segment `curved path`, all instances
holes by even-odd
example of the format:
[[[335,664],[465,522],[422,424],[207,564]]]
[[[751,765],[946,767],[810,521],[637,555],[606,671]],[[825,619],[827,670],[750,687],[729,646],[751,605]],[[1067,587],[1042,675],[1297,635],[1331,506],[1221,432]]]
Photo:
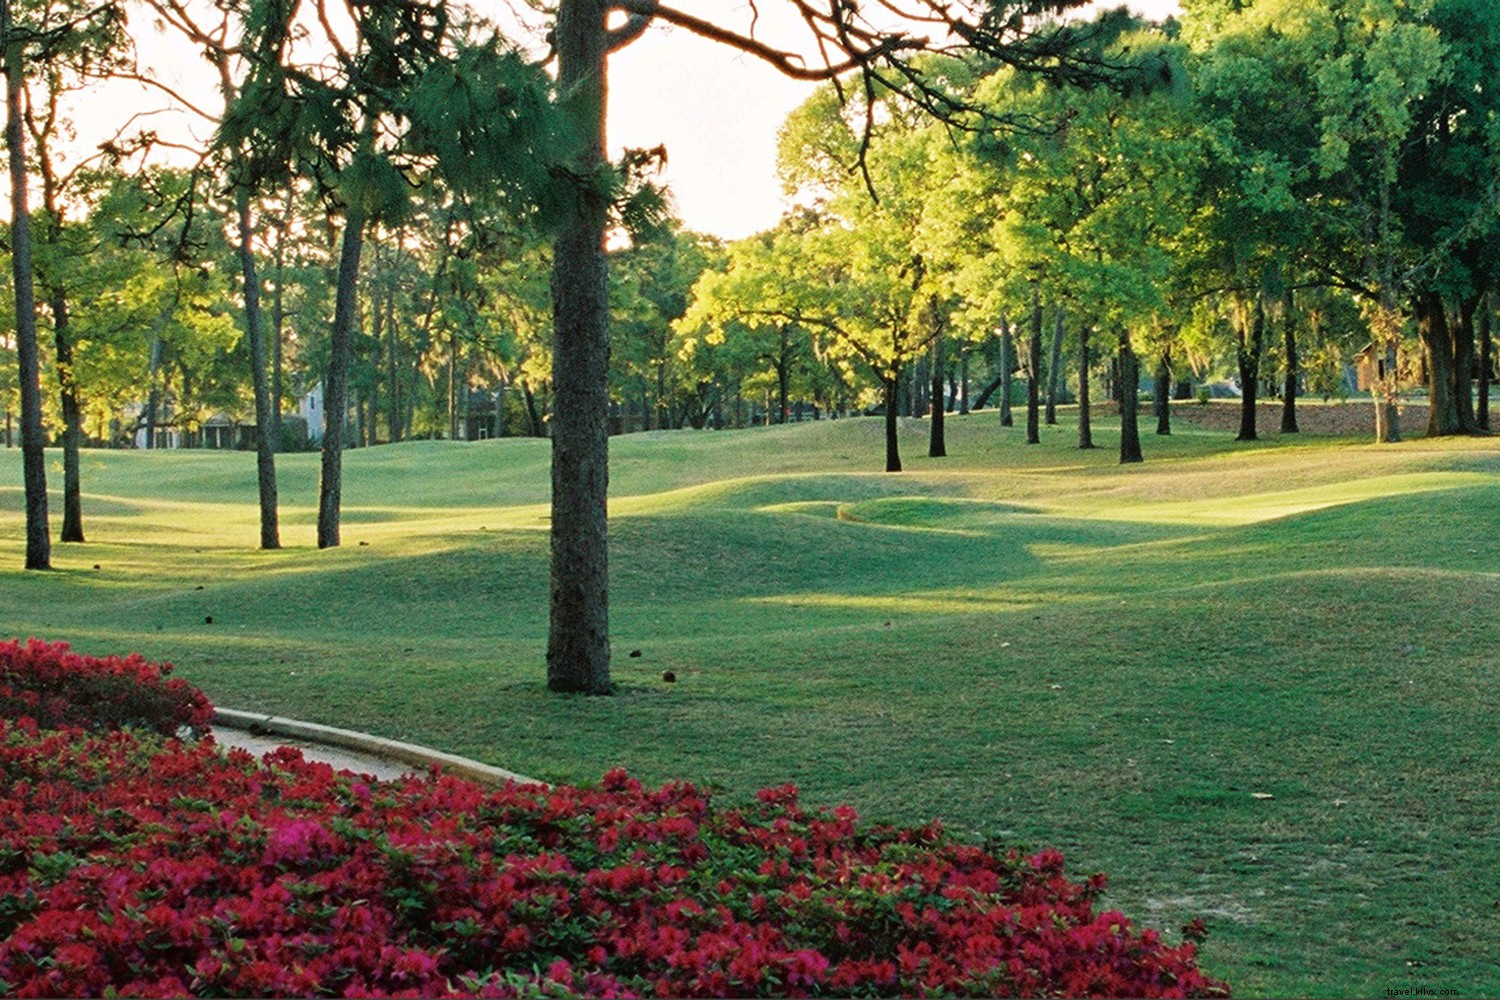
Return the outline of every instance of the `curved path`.
[[[502,786],[508,782],[539,784],[535,779],[476,761],[414,744],[391,740],[369,734],[258,713],[216,708],[211,728],[216,741],[226,746],[242,748],[258,756],[282,746],[298,747],[308,759],[328,763],[334,767],[387,780],[411,773],[425,773],[431,764],[439,764],[445,773],[490,786]]]

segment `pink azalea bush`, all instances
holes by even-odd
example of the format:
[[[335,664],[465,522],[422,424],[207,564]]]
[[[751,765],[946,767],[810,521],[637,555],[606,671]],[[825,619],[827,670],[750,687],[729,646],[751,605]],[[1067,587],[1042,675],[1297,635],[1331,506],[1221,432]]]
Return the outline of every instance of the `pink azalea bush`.
[[[1173,947],[1116,912],[1094,909],[1104,878],[1069,881],[1058,852],[999,855],[953,840],[935,824],[915,829],[861,825],[852,810],[804,811],[792,786],[762,791],[751,805],[722,808],[703,790],[678,782],[652,790],[617,770],[596,787],[511,786],[494,791],[438,773],[383,783],[339,772],[285,747],[258,761],[246,753],[129,730],[46,729],[30,718],[0,724],[0,996],[563,996],[868,996],[911,995],[1226,996],[1227,988],[1198,971],[1193,941]]]
[[[73,653],[67,643],[50,644],[33,640],[0,642],[0,716],[11,718],[29,717],[46,727],[71,725],[87,728],[137,726],[172,735],[182,726],[205,726],[212,718],[212,707],[203,693],[180,679],[166,680],[172,665],[148,662],[138,655],[100,658]]]

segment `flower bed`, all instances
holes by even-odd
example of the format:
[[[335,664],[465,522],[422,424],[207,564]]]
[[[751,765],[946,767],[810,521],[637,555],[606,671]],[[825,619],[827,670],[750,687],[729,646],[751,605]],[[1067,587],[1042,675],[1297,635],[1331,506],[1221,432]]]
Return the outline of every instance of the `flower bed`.
[[[136,726],[172,735],[182,726],[204,726],[212,719],[212,708],[203,693],[180,679],[166,680],[172,665],[151,663],[138,656],[99,658],[73,653],[67,643],[48,644],[32,639],[23,644],[18,641],[0,642],[0,718],[30,717],[43,726],[77,726],[91,729]]]
[[[1123,915],[1093,908],[1104,879],[1069,882],[1058,853],[1000,856],[950,839],[936,824],[915,829],[860,825],[851,809],[806,812],[790,786],[763,791],[749,806],[720,808],[705,791],[677,782],[652,790],[615,771],[598,788],[513,786],[496,791],[440,775],[381,782],[340,774],[285,747],[259,762],[246,753],[134,731],[47,730],[25,719],[0,726],[0,996],[175,995],[514,996],[887,995],[891,994],[1221,996],[1227,990],[1198,971],[1193,942],[1170,948],[1151,930],[1136,931]]]

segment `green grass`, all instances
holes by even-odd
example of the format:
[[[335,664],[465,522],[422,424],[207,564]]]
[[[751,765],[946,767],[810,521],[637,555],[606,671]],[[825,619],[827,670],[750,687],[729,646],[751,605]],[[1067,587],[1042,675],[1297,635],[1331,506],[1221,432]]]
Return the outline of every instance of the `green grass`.
[[[1237,445],[1219,431],[1146,437],[1147,464],[1119,467],[1109,426],[1096,431],[1101,451],[1077,452],[1073,426],[1046,428],[1038,447],[982,413],[950,421],[949,459],[927,460],[923,424],[903,427],[906,474],[879,475],[883,428],[874,418],[737,432],[640,434],[612,441],[612,616],[618,697],[565,699],[545,692],[547,443],[417,443],[348,453],[343,549],[315,551],[316,455],[280,457],[284,552],[257,552],[253,454],[93,452],[84,456],[87,544],[54,547],[55,573],[25,574],[21,566],[20,453],[0,454],[0,632],[69,640],[88,652],[136,651],[175,663],[217,703],[353,727],[436,746],[550,780],[591,780],[620,764],[647,780],[704,780],[732,795],[795,780],[812,803],[852,802],[868,817],[911,822],[937,816],[961,834],[1064,849],[1075,870],[1111,873],[1109,904],[1169,932],[1195,915],[1208,918],[1205,966],[1244,995],[1383,996],[1388,989],[1431,988],[1500,996],[1493,942],[1500,938],[1500,622],[1500,441],[1462,439],[1378,447],[1354,440],[1282,438]]]

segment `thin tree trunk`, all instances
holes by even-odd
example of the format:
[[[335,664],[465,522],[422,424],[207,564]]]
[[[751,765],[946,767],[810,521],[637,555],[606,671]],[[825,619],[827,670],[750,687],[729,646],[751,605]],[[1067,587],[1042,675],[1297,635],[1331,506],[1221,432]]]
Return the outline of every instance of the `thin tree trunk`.
[[[946,366],[945,347],[945,336],[940,330],[934,338],[932,345],[932,392],[930,430],[929,457],[946,457],[944,389],[944,375]]]
[[[776,363],[778,395],[778,411],[775,422],[779,424],[787,421],[789,402],[791,365],[792,361],[788,351],[789,344],[788,335],[784,326],[780,331],[781,351]]]
[[[357,282],[363,237],[364,211],[355,204],[347,209],[339,262],[335,309],[325,393],[326,430],[323,438],[317,544],[320,549],[339,546],[340,542],[341,488],[341,464],[348,405],[348,380],[357,307]]]
[[[163,346],[160,331],[152,337],[149,357],[148,372],[148,398],[143,418],[144,424],[144,448],[151,451],[155,446],[155,435],[161,401],[161,387],[159,382],[162,350]]]
[[[1428,367],[1429,399],[1429,417],[1427,435],[1433,437],[1457,434],[1462,432],[1457,401],[1454,392],[1456,363],[1444,305],[1439,294],[1429,291],[1417,296],[1416,303],[1418,330]]]
[[[534,393],[528,383],[522,381],[521,385],[528,421],[529,436],[536,438],[541,438],[545,437],[543,421],[537,407]]]
[[[0,47],[4,51],[7,92],[6,140],[11,186],[12,220],[11,237],[13,284],[16,312],[18,369],[21,400],[21,430],[26,522],[25,568],[31,570],[51,569],[44,448],[45,440],[41,410],[40,371],[34,292],[30,218],[27,197],[27,177],[20,102],[23,85],[22,47],[14,37],[9,0],[0,0]]]
[[[241,271],[257,428],[257,471],[260,517],[261,549],[280,549],[275,461],[278,439],[271,387],[267,379],[265,346],[261,318],[261,289],[252,244],[252,228],[249,193],[242,188],[236,195],[239,232],[238,253]]]
[[[551,690],[603,694],[611,693],[608,603],[607,489],[608,485],[608,312],[605,238],[608,208],[604,185],[592,182],[608,167],[605,146],[606,72],[608,3],[603,0],[560,0],[553,39],[558,59],[558,89],[577,144],[569,168],[580,180],[573,192],[572,211],[555,238],[552,298],[555,335],[554,350],[550,617],[547,659],[548,686]]]
[[[78,385],[74,364],[72,335],[65,291],[59,284],[49,288],[48,303],[54,322],[55,364],[60,393],[60,408],[64,426],[63,442],[64,460],[64,509],[60,540],[65,543],[81,543],[85,541],[82,523],[80,470],[80,447],[82,432]]]
[[[1138,393],[1130,388],[1139,384],[1139,362],[1133,350],[1128,332],[1122,328],[1119,333],[1118,356],[1122,393],[1120,403],[1121,433],[1120,458],[1121,464],[1139,463],[1143,461],[1138,422]]]
[[[1299,433],[1296,407],[1300,374],[1300,362],[1297,348],[1294,293],[1289,288],[1285,294],[1283,309],[1283,345],[1286,367],[1280,430],[1282,434]]]
[[[1477,364],[1474,324],[1474,314],[1482,297],[1474,296],[1460,303],[1456,320],[1451,329],[1454,346],[1454,394],[1461,433],[1475,434],[1480,429],[1476,419],[1473,394],[1473,383]]]
[[[391,441],[396,444],[404,439],[403,404],[398,371],[398,354],[399,340],[396,325],[394,305],[394,294],[389,294],[384,301],[386,312],[386,320],[388,379],[388,421]]]
[[[1012,363],[1013,356],[1011,330],[1006,317],[1002,316],[1000,320],[1001,328],[1000,373],[1000,390],[1001,395],[1000,412],[1001,427],[1013,427],[1013,417],[1011,405]]]
[[[970,378],[969,371],[970,362],[968,345],[963,348],[960,356],[958,389],[959,405],[959,414],[964,415],[970,414],[969,389]]]
[[[284,224],[277,238],[275,260],[275,287],[272,299],[272,371],[270,391],[273,451],[279,451],[282,445],[282,404],[284,388],[284,353],[283,346],[285,331],[284,287],[285,275],[285,246],[289,225]],[[290,194],[288,194],[288,215],[290,212]]]
[[[1063,306],[1057,306],[1050,351],[1045,419],[1047,425],[1057,425],[1057,408],[1062,362],[1062,346],[1064,333],[1065,313]]]
[[[1478,392],[1476,422],[1479,429],[1486,432],[1490,430],[1489,395],[1493,367],[1492,352],[1492,298],[1487,294],[1481,302],[1478,327]]]
[[[1079,429],[1078,448],[1086,450],[1095,448],[1091,433],[1090,375],[1089,338],[1090,332],[1087,323],[1079,325]]]
[[[64,278],[61,248],[63,220],[53,159],[46,142],[39,142],[35,152],[42,179],[43,207],[47,219],[46,242],[51,249],[54,270],[46,284],[48,306],[53,318],[54,364],[58,382],[60,409],[63,422],[64,482],[64,508],[60,539],[64,543],[83,542],[79,451],[82,435],[79,387],[74,364],[74,346]],[[56,117],[57,92],[50,93],[49,117]]]
[[[1042,347],[1043,315],[1039,292],[1033,289],[1032,309],[1029,332],[1027,370],[1027,444],[1040,444],[1040,364]]]
[[[1170,345],[1162,348],[1154,380],[1153,401],[1157,423],[1156,435],[1168,437],[1171,433],[1170,408],[1170,395],[1172,364]]]
[[[1240,429],[1236,441],[1257,441],[1257,429],[1256,424],[1260,363],[1264,338],[1265,316],[1263,301],[1257,294],[1251,316],[1248,321],[1241,315],[1240,322],[1238,353],[1238,367],[1242,392]]]
[[[457,389],[456,369],[457,363],[457,330],[451,330],[450,335],[447,381],[447,414],[449,427],[448,440],[458,440]]]
[[[896,407],[900,377],[899,373],[882,374],[885,402],[885,413],[884,417],[886,452],[886,462],[885,471],[890,473],[903,471],[899,454],[898,427],[898,417]]]
[[[380,400],[381,387],[382,357],[385,342],[384,335],[384,320],[383,299],[378,295],[374,295],[370,303],[371,318],[370,353],[368,362],[370,371],[367,426],[367,445],[372,446],[378,443],[378,419],[381,411]]]

